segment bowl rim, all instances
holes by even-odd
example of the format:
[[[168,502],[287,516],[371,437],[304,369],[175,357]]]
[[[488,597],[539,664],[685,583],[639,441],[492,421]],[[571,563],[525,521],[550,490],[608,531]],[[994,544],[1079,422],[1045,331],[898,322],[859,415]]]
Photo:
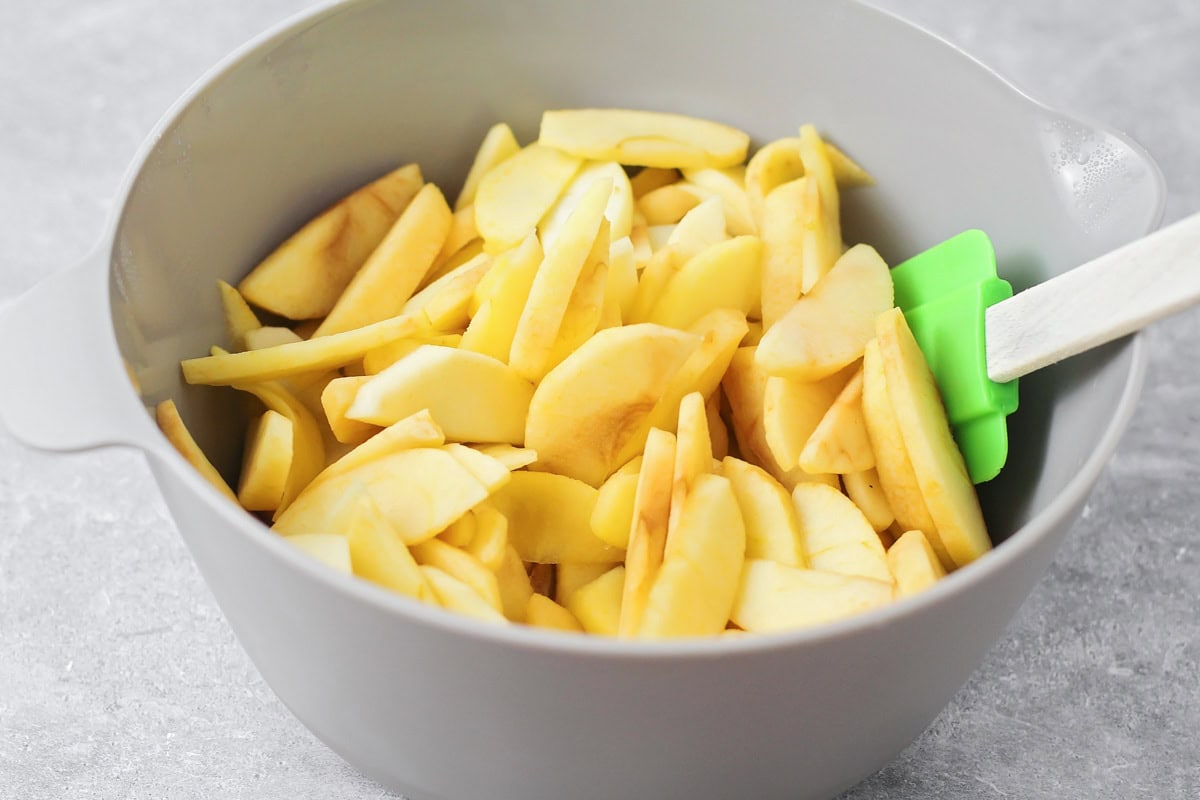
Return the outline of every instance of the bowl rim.
[[[179,455],[154,426],[152,443],[137,443],[156,462],[162,465],[250,542],[305,576],[382,612],[442,633],[460,635],[484,643],[542,655],[593,657],[625,661],[715,659],[732,658],[765,652],[777,652],[851,638],[950,601],[1025,556],[1087,496],[1107,465],[1134,412],[1144,381],[1149,357],[1144,333],[1130,335],[1130,367],[1115,411],[1093,449],[1060,494],[985,556],[951,573],[926,590],[854,616],[813,627],[744,636],[718,636],[648,641],[569,633],[516,624],[499,626],[433,607],[348,574],[339,573],[284,542],[267,527],[221,494]],[[316,25],[328,17],[380,0],[324,0],[311,8],[292,14],[244,42],[210,67],[171,104],[151,129],[124,173],[97,252],[106,255],[94,261],[111,276],[115,257],[115,239],[131,192],[159,140],[196,98],[226,73],[288,35]],[[1156,198],[1144,236],[1162,223],[1166,200],[1166,182],[1159,166],[1141,145],[1120,130],[1042,103],[958,45],[888,9],[881,9],[867,0],[846,0],[847,4],[882,17],[927,40],[929,46],[947,48],[1036,111],[1061,116],[1120,140],[1150,172]],[[112,281],[104,282],[109,311],[109,333],[119,353],[112,317]],[[145,405],[130,384],[130,402],[145,414]]]

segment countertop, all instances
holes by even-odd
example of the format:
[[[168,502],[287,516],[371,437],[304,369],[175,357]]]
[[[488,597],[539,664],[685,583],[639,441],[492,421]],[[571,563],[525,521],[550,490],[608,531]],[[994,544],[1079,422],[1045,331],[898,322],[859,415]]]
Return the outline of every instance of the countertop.
[[[297,722],[266,687],[238,645],[185,551],[141,456],[121,449],[53,457],[30,451],[0,432],[0,797],[21,800],[60,798],[372,798],[392,796],[355,773]],[[892,764],[844,796],[850,799],[1200,797],[1200,364],[1200,312],[1189,312],[1149,331],[1152,357],[1143,398],[1130,429],[1052,567],[982,666],[935,723]],[[300,0],[8,0],[0,5],[0,303],[80,259],[99,237],[123,172],[145,134],[174,99],[210,65],[238,44],[308,5]],[[1122,128],[1144,144],[1160,163],[1169,183],[1168,221],[1200,208],[1200,5],[1190,0],[1051,0],[1000,4],[986,0],[883,0],[882,4],[948,37],[1040,100]]]

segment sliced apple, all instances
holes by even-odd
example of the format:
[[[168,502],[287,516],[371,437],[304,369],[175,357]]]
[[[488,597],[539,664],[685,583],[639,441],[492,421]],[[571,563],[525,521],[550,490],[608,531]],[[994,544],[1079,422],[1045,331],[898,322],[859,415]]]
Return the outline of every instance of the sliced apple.
[[[856,367],[852,365],[824,378],[812,381],[772,376],[766,380],[763,398],[763,424],[766,441],[776,462],[786,471],[798,467],[803,449],[846,385]]]
[[[422,447],[435,448],[444,444],[444,435],[426,408],[422,410],[389,426],[328,465],[314,478],[310,485],[344,474],[378,458],[403,450]]]
[[[549,373],[534,391],[525,428],[525,444],[539,452],[538,468],[560,473],[599,486],[623,461],[619,459],[626,443],[635,435],[678,369],[701,343],[699,336],[652,324],[639,324],[601,330]]]
[[[531,448],[516,447],[512,445],[503,443],[496,443],[492,444],[479,444],[471,446],[477,451],[496,460],[510,471],[514,471],[535,463],[538,457],[537,452]]]
[[[497,123],[491,127],[485,135],[472,163],[455,203],[455,211],[471,206],[474,202],[479,185],[485,175],[519,151],[520,147],[510,127],[504,123]]]
[[[681,186],[687,191],[696,193],[703,199],[714,196],[721,198],[728,233],[733,236],[755,235],[759,232],[745,189],[745,167],[740,165],[719,169],[712,168],[696,169],[684,169],[683,174],[685,181]]]
[[[801,546],[810,567],[818,570],[866,577],[889,583],[893,580],[887,564],[885,551],[876,533],[860,510],[842,493],[824,484],[799,484],[792,492],[792,501],[799,525]]]
[[[867,341],[875,335],[875,318],[893,306],[893,288],[888,266],[871,246],[857,245],[846,252],[827,275],[806,295],[794,303],[789,311],[765,332],[757,350],[758,364],[770,374],[812,381],[826,377],[861,357]]]
[[[788,492],[763,469],[739,459],[727,457],[722,461],[721,474],[729,480],[744,521],[746,533],[746,559],[769,559],[780,563],[803,568],[807,566],[796,512]]]
[[[523,622],[526,614],[529,598],[534,592],[524,564],[515,549],[509,544],[506,548],[500,568],[496,570],[497,580],[500,588],[503,612],[505,617],[514,622]]]
[[[232,349],[238,351],[246,349],[244,337],[247,332],[261,327],[261,323],[242,295],[236,288],[224,281],[218,280],[218,288],[220,295],[228,339]]]
[[[346,331],[396,316],[416,290],[444,245],[452,223],[452,213],[441,192],[434,184],[426,184],[411,201],[383,239],[355,274],[313,335],[317,337]]]
[[[623,558],[623,552],[596,537],[591,531],[590,518],[597,498],[597,490],[583,482],[559,474],[518,471],[511,474],[511,480],[492,497],[491,504],[508,519],[509,539],[523,561],[550,564],[563,562],[580,563],[617,563]]]
[[[554,204],[576,174],[584,160],[541,144],[531,144],[493,167],[480,181],[474,203],[477,228],[484,240],[486,251],[496,253],[514,246],[536,229],[537,224]]]
[[[842,254],[843,248],[840,221],[840,201],[836,180],[824,143],[812,125],[803,125],[800,130],[799,141],[800,155],[807,178],[802,216],[803,233],[802,291],[808,293],[833,266]]]
[[[714,122],[676,114],[625,109],[572,109],[543,112],[538,142],[582,158],[617,161],[622,164],[634,166],[693,168],[732,166],[744,162],[749,144],[749,135],[734,128]]]
[[[299,320],[321,317],[329,313],[347,285],[423,185],[423,178],[416,164],[408,164],[353,192],[308,222],[254,268],[237,287],[250,303],[290,319]]]
[[[921,492],[934,523],[934,531],[925,533],[932,539],[937,538],[955,567],[964,566],[992,548],[976,493],[950,429],[935,380],[900,310],[894,309],[878,317],[877,327],[880,355],[885,369],[888,394]]]
[[[522,443],[525,436],[525,421],[534,387],[500,361],[469,351],[424,344],[408,356],[372,377],[358,389],[354,402],[346,414],[348,418],[377,425],[389,425],[422,409],[428,409],[448,438],[457,441]]]
[[[476,297],[481,298],[479,305],[463,335],[461,347],[508,363],[513,338],[543,257],[543,251],[535,234],[531,234],[516,247],[498,256],[492,268],[477,287]]]
[[[627,463],[610,476],[599,488],[597,499],[590,521],[591,529],[596,536],[614,546],[623,549],[627,547],[634,515],[636,492],[643,457],[639,456]]]
[[[704,398],[696,391],[685,396],[680,404],[679,411],[667,536],[668,540],[674,535],[680,524],[680,519],[684,509],[684,502],[702,476],[713,472],[713,456]]]
[[[861,365],[838,395],[812,432],[799,455],[799,466],[807,472],[847,474],[872,469],[875,465],[874,455],[862,411],[862,397],[863,377]]]
[[[566,607],[572,612],[587,633],[611,636],[617,636],[625,578],[625,567],[619,565],[610,569],[599,577],[579,588],[567,600]]]
[[[887,552],[887,560],[896,583],[896,593],[898,597],[906,596],[918,593],[932,585],[945,576],[946,572],[925,535],[920,530],[908,530],[895,540]]]
[[[705,250],[728,239],[728,235],[722,201],[717,197],[710,197],[705,199],[685,214],[671,232],[666,245],[679,257],[681,264],[698,255]]]
[[[762,243],[756,236],[739,236],[709,247],[683,264],[670,278],[648,316],[648,321],[684,329],[711,311],[720,308],[732,308],[746,315],[760,302]]]
[[[349,444],[360,444],[379,431],[379,426],[347,418],[346,413],[353,403],[358,391],[370,379],[369,375],[334,378],[326,384],[321,394],[321,402],[330,430],[337,441]]]
[[[673,183],[651,191],[641,196],[636,205],[644,217],[647,225],[662,225],[678,223],[687,213],[698,205],[704,198],[697,193],[688,191],[678,184]]]
[[[628,236],[631,232],[634,203],[630,181],[624,169],[617,163],[610,161],[593,161],[583,165],[554,205],[538,224],[539,237],[545,249],[550,250],[567,220],[594,182],[608,178],[611,183],[610,194],[603,214],[609,223],[609,242]]]
[[[895,515],[885,493],[878,472],[874,467],[860,472],[849,472],[841,476],[846,494],[862,511],[877,533],[887,530],[895,520]]]
[[[721,414],[721,397],[719,392],[713,392],[708,398],[705,405],[714,461],[722,461],[729,454],[729,436],[728,429]]]
[[[763,246],[761,308],[763,327],[768,330],[786,314],[801,296],[803,283],[803,248],[804,230],[802,222],[804,198],[807,190],[807,179],[799,178],[776,187],[764,198],[760,229]]]
[[[506,517],[489,504],[485,503],[473,509],[472,514],[476,521],[476,529],[465,549],[493,572],[497,572],[502,568],[508,547],[508,522]]]
[[[156,421],[164,436],[188,463],[200,473],[214,488],[234,502],[238,502],[238,498],[225,480],[212,464],[198,445],[185,425],[174,401],[169,398],[156,405]]]
[[[584,629],[580,623],[570,611],[544,595],[535,593],[530,597],[526,613],[526,624],[547,629],[583,633]]]
[[[566,562],[556,565],[556,577],[554,595],[555,601],[566,608],[570,600],[577,590],[590,583],[612,569],[612,565],[602,564],[574,564]]]
[[[346,537],[340,534],[328,533],[312,533],[287,537],[285,540],[291,545],[305,552],[316,559],[339,572],[346,574],[351,574],[352,570],[350,549]]]
[[[322,469],[325,464],[325,449],[320,427],[313,415],[291,392],[275,381],[251,384],[237,384],[233,387],[253,394],[268,408],[288,418],[292,426],[293,440],[291,465],[283,493],[276,511],[276,515],[287,508]]]
[[[638,630],[639,638],[661,638],[713,635],[723,630],[730,616],[737,595],[746,545],[744,523],[728,479],[712,474],[703,474],[698,477],[686,499],[677,526],[668,537],[661,566],[651,588]]]
[[[269,409],[253,420],[247,430],[244,454],[238,489],[238,501],[249,511],[275,511],[282,499],[293,458],[293,444],[294,434],[291,419],[277,412]]]
[[[631,186],[634,198],[639,199],[655,189],[677,182],[681,176],[678,170],[670,168],[664,168],[646,167],[638,171],[631,179]]]
[[[411,552],[417,563],[423,566],[434,566],[466,584],[499,613],[503,610],[497,576],[472,554],[435,538],[412,545]]]
[[[507,620],[495,607],[482,597],[470,586],[460,579],[433,565],[421,565],[420,570],[431,588],[433,594],[441,607],[488,623],[506,624]]]
[[[367,352],[364,356],[362,362],[362,375],[369,376],[377,374],[396,362],[408,355],[422,345],[427,344],[456,348],[461,345],[462,335],[458,334],[438,334],[399,340]]]
[[[746,631],[773,632],[815,626],[859,614],[889,603],[893,598],[893,584],[864,577],[797,568],[766,560],[751,560],[746,562],[731,615],[733,622]]]
[[[549,248],[535,276],[513,338],[508,362],[521,376],[534,383],[538,382],[550,368],[551,356],[571,298],[592,253],[604,219],[604,212],[611,190],[610,183],[606,178],[592,182],[564,225],[553,248]]]
[[[669,527],[677,447],[675,434],[655,428],[650,430],[638,475],[625,560],[625,574],[618,634],[624,637],[636,636],[640,628],[649,594],[662,563]]]
[[[509,482],[511,473],[505,464],[473,448],[457,443],[445,444],[442,449],[452,456],[479,480],[490,493],[498,490]]]
[[[463,331],[469,322],[469,310],[477,285],[490,270],[494,262],[491,256],[481,253],[455,268],[428,285],[405,303],[403,311],[405,315],[420,316],[428,327],[436,332]]]
[[[457,254],[472,242],[481,241],[475,221],[473,205],[454,210],[450,226],[442,246],[431,267],[422,280],[421,285],[425,285],[440,277],[448,272],[447,266]]]
[[[559,328],[544,366],[547,372],[572,353],[599,329],[608,287],[608,255],[610,247],[607,220],[602,220],[591,250],[563,312]]]
[[[342,501],[351,507],[344,513],[347,526],[345,530],[354,574],[389,589],[414,598],[429,599],[431,592],[412,554],[366,491],[355,486]]]

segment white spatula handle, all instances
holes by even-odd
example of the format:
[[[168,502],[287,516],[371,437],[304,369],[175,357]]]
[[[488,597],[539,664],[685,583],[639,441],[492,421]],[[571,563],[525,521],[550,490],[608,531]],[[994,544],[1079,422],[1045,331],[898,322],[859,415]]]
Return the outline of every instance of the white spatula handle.
[[[1200,214],[1195,214],[1072,270],[1030,288],[988,308],[985,315],[986,353],[989,377],[998,382],[1016,378],[1129,333],[1200,302]]]

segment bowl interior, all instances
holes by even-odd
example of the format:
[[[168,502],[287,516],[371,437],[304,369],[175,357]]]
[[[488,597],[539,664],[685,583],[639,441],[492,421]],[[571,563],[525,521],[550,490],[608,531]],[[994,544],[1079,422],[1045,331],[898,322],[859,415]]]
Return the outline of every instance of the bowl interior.
[[[396,165],[414,161],[453,198],[484,131],[496,121],[508,121],[523,142],[533,140],[543,108],[613,106],[669,110],[716,119],[746,129],[758,144],[790,134],[810,120],[876,176],[877,186],[844,195],[846,240],[874,243],[892,264],[963,229],[981,227],[995,241],[1002,274],[1022,289],[1146,231],[1156,220],[1161,194],[1154,165],[1121,138],[1039,107],[955,49],[881,12],[853,3],[767,1],[738,7],[712,2],[565,4],[543,0],[489,4],[459,0],[404,4],[370,1],[332,7],[226,61],[163,121],[134,172],[114,234],[111,300],[117,338],[150,403],[174,396],[201,444],[228,475],[237,467],[244,407],[233,392],[183,386],[177,363],[225,339],[215,280],[235,282],[298,225],[342,194]],[[1010,419],[1011,464],[981,491],[994,538],[1005,539],[1061,493],[1111,423],[1132,370],[1132,349],[1122,341],[1041,372],[1022,381],[1020,411]]]

